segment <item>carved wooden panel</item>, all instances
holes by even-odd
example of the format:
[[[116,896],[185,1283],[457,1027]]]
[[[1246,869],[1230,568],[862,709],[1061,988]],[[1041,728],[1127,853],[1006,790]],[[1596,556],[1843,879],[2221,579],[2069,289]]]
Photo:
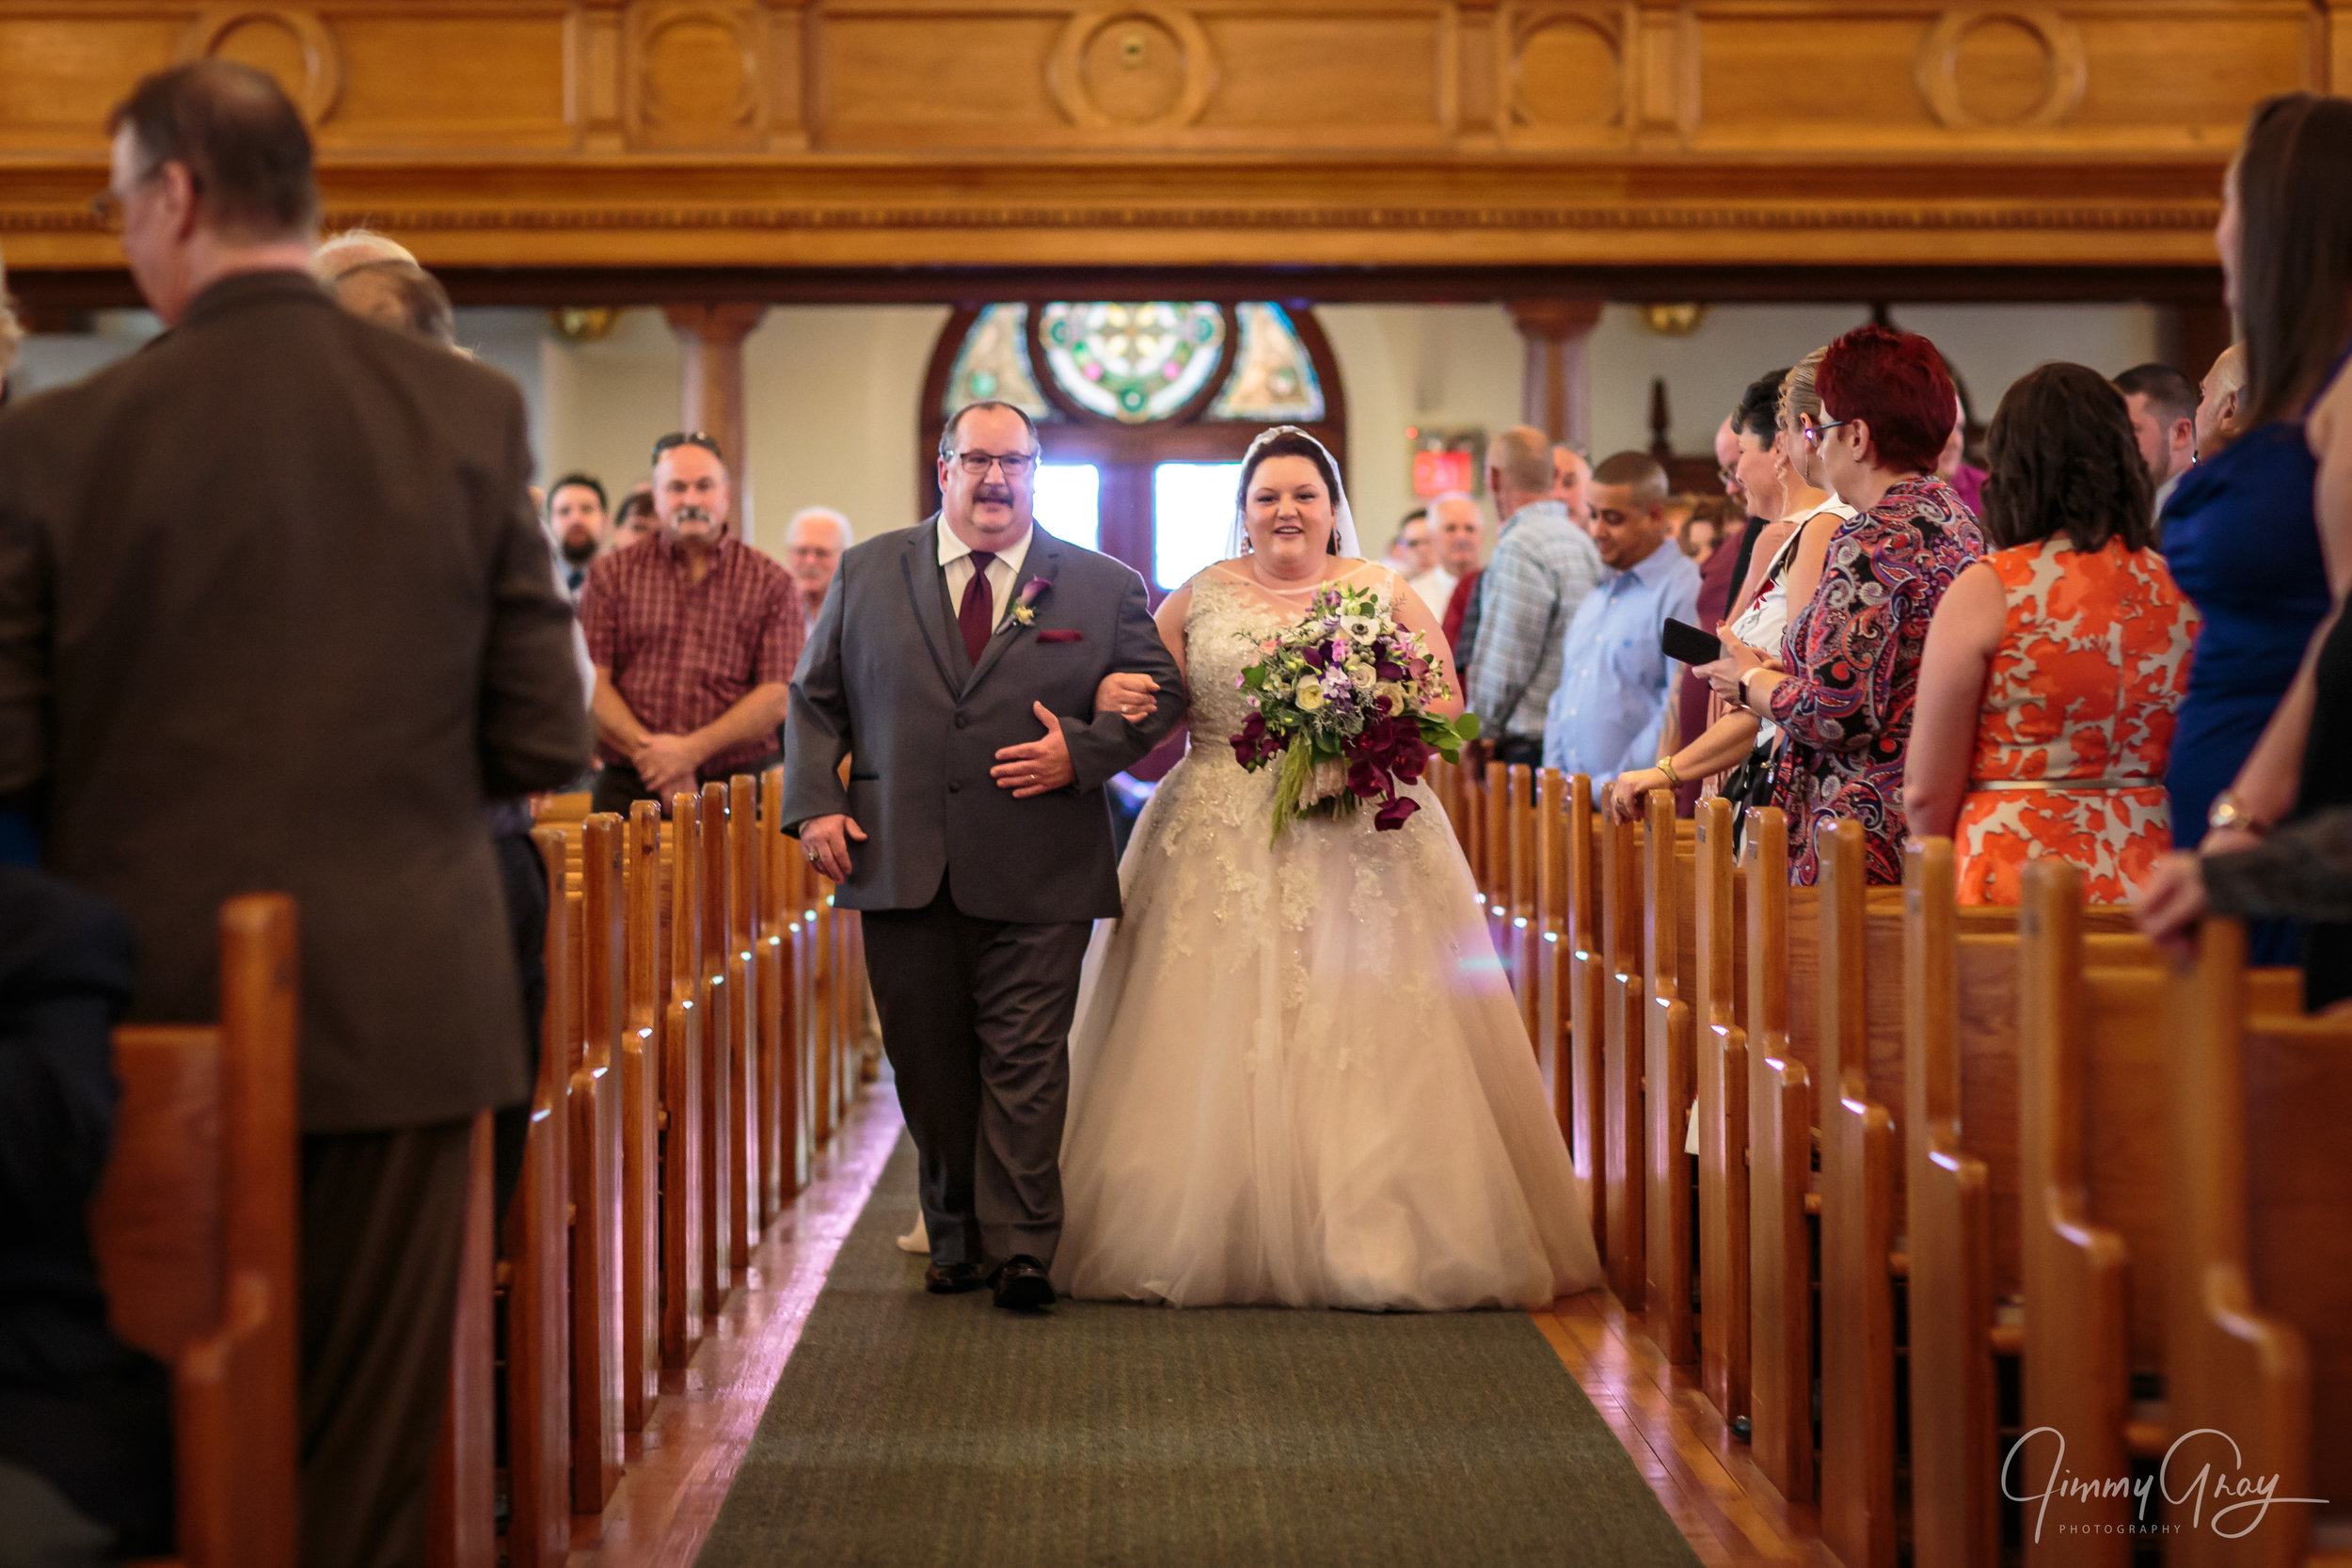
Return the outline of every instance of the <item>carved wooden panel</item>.
[[[1819,261],[2207,262],[2217,173],[2253,102],[2352,71],[2352,23],[2339,0],[314,0],[306,5],[0,0],[0,241],[17,268],[114,266],[116,251],[81,206],[103,179],[104,113],[144,71],[209,52],[250,61],[284,80],[317,129],[332,216],[396,228],[432,260],[480,263],[719,264]]]

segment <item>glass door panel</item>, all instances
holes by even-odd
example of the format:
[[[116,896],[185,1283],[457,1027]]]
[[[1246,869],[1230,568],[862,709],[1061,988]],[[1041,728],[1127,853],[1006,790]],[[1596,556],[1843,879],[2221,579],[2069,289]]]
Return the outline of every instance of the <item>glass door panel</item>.
[[[1152,575],[1158,588],[1168,592],[1177,588],[1202,568],[1227,556],[1232,534],[1240,465],[1232,462],[1162,462],[1152,471],[1153,562]]]

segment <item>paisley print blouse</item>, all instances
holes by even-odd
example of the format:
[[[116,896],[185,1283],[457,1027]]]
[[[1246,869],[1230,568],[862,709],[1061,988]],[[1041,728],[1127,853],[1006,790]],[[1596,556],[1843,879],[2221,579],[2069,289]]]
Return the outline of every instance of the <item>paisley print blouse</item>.
[[[1792,616],[1785,636],[1781,660],[1790,674],[1771,691],[1768,716],[1787,736],[1775,774],[1773,800],[1788,816],[1790,881],[1806,886],[1818,880],[1820,838],[1841,818],[1855,818],[1865,830],[1868,882],[1899,884],[1905,823],[1900,793],[1921,653],[1932,613],[1954,578],[1984,552],[1975,519],[1949,485],[1931,474],[1900,481],[1873,507],[1842,524],[1829,543],[1822,577],[1811,600]]]

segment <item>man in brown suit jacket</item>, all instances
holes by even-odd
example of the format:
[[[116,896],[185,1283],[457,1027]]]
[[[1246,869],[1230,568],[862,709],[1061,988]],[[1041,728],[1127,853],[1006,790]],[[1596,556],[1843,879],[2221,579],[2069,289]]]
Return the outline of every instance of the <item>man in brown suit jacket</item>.
[[[217,1017],[215,910],[238,892],[284,889],[298,900],[302,956],[303,1560],[312,1564],[421,1564],[429,1466],[446,1376],[470,1117],[528,1096],[517,985],[483,809],[485,799],[555,786],[583,768],[591,745],[564,605],[529,498],[525,408],[513,384],[438,347],[346,315],[305,271],[318,211],[308,135],[285,95],[262,72],[215,59],[151,75],[115,114],[112,193],[135,279],[170,331],[130,360],[0,416],[0,803],[31,801],[50,868],[128,912],[139,949],[132,1017],[158,1022]]]

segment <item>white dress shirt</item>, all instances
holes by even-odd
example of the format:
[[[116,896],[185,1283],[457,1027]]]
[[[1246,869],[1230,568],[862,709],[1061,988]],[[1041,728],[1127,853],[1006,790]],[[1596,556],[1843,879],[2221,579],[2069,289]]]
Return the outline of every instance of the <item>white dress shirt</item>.
[[[1008,612],[1015,586],[1035,531],[1034,526],[1010,546],[997,553],[986,571],[993,602],[992,628],[1001,626]],[[973,574],[972,547],[956,535],[942,517],[938,525],[938,560],[945,573],[951,614],[959,610]]]
[[[1443,620],[1452,593],[1458,579],[1456,576],[1442,566],[1434,566],[1429,570],[1410,579],[1407,584],[1421,599],[1433,615]]]

